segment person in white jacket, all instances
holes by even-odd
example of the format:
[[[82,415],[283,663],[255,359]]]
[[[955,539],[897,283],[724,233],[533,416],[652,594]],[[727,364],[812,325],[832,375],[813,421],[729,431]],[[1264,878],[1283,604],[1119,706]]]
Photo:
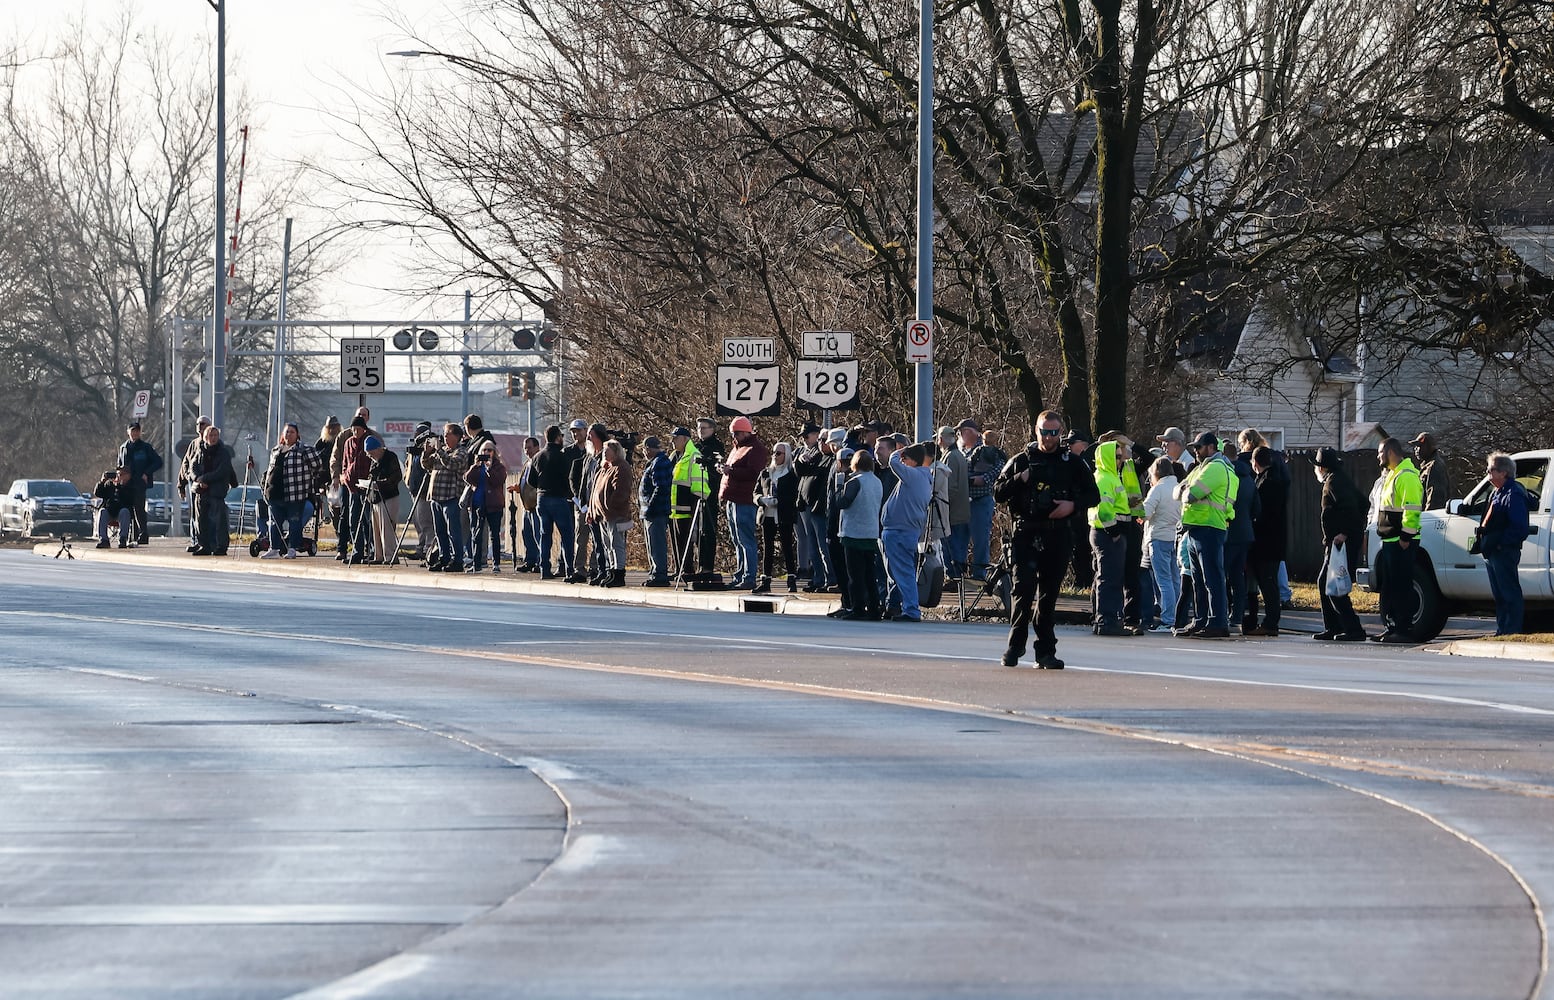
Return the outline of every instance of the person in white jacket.
[[[1179,481],[1173,473],[1173,464],[1168,457],[1160,457],[1151,466],[1151,486],[1144,500],[1145,516],[1145,541],[1143,565],[1152,571],[1159,613],[1155,624],[1170,629],[1175,627],[1175,613],[1179,598],[1180,568],[1177,557],[1177,537],[1181,516],[1181,503],[1172,496]]]

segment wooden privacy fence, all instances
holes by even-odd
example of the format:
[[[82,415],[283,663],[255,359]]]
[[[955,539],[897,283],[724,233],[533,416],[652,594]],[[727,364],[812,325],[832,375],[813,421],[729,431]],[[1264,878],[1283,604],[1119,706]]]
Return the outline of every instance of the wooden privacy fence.
[[[1320,527],[1321,484],[1315,476],[1314,451],[1295,451],[1285,454],[1292,479],[1288,506],[1289,528],[1286,561],[1289,578],[1307,583],[1317,580],[1324,558]],[[1344,452],[1344,469],[1364,497],[1368,497],[1380,473],[1373,448]],[[1369,548],[1362,546],[1361,553],[1367,552]]]

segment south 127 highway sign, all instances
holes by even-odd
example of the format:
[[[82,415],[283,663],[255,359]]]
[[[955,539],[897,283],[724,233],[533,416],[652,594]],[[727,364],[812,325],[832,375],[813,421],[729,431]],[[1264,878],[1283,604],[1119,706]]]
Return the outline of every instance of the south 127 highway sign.
[[[716,414],[731,416],[776,416],[781,414],[780,369],[777,365],[756,367],[729,365],[719,365],[716,370]]]

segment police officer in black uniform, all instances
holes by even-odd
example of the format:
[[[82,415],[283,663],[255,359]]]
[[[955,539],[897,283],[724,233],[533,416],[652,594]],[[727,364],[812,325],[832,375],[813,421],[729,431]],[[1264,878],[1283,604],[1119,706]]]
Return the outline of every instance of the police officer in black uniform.
[[[1073,519],[1083,520],[1089,508],[1099,503],[1099,495],[1089,468],[1062,443],[1063,422],[1061,414],[1048,409],[1038,417],[1038,438],[1006,463],[993,487],[996,500],[1009,506],[1014,525],[1012,540],[1013,566],[1011,629],[1002,664],[1017,667],[1025,647],[1035,605],[1035,666],[1040,669],[1063,669],[1063,661],[1057,658],[1054,625],[1055,603],[1071,557]]]

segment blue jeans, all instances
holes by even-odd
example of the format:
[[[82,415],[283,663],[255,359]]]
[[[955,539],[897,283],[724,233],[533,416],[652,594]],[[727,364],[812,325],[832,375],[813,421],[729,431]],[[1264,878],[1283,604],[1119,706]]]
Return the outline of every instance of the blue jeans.
[[[504,511],[479,510],[470,512],[472,525],[478,525],[480,531],[472,534],[471,544],[473,561],[477,569],[485,569],[486,549],[489,544],[491,564],[496,567],[501,565],[502,539],[501,533]]]
[[[836,580],[826,535],[826,516],[800,510],[798,519],[799,541],[800,549],[805,553],[802,557],[810,570],[810,580],[814,586],[835,586]]]
[[[970,536],[971,550],[970,575],[976,579],[985,579],[990,567],[990,553],[991,535],[995,509],[995,499],[990,492],[987,496],[970,499],[971,517],[968,528]]]
[[[564,577],[573,573],[572,560],[574,548],[574,507],[570,501],[561,497],[540,496],[537,504],[540,526],[540,564],[545,573],[552,573],[551,554],[554,532],[560,531],[560,548],[556,573]]]
[[[1206,525],[1193,525],[1186,527],[1193,566],[1192,571],[1195,598],[1195,625],[1203,624],[1210,628],[1227,629],[1228,611],[1224,555],[1226,531]]]
[[[667,581],[669,577],[668,540],[668,516],[644,518],[644,522],[649,563],[649,581]]]
[[[1169,628],[1175,626],[1175,612],[1179,600],[1180,568],[1177,561],[1175,541],[1150,541],[1151,566],[1158,602],[1160,624]]]
[[[888,570],[889,584],[887,606],[910,618],[920,618],[921,612],[918,601],[916,574],[917,543],[922,532],[915,530],[885,529],[882,533],[882,543]]]
[[[1517,571],[1522,549],[1518,548],[1502,548],[1485,556],[1485,560],[1496,611],[1496,633],[1502,635],[1520,634],[1523,629],[1524,600]]]
[[[275,551],[298,550],[303,537],[303,524],[305,516],[306,501],[291,501],[271,504],[269,512],[269,540],[270,548]],[[286,524],[286,545],[282,545],[281,522]]]
[[[944,538],[946,570],[947,575],[956,578],[964,576],[970,540],[970,523],[951,524],[948,535]]]
[[[524,551],[524,561],[527,566],[538,566],[540,562],[540,519],[538,513],[525,511],[522,515],[522,535]]]
[[[1290,602],[1293,597],[1293,593],[1289,585],[1286,561],[1280,561],[1278,570],[1277,583],[1281,602]]]
[[[730,502],[726,504],[726,517],[735,549],[736,559],[736,569],[733,584],[737,587],[754,587],[759,569],[759,556],[756,532],[757,507],[753,504],[738,504]]]
[[[463,533],[463,511],[458,507],[457,498],[444,501],[432,501],[432,506],[439,553],[451,554],[444,561],[445,565],[463,565],[464,544]]]
[[[133,513],[129,508],[125,507],[116,512],[112,512],[107,508],[99,508],[96,512],[96,531],[99,542],[109,542],[109,521],[117,518],[120,541],[126,543],[134,538]]]

